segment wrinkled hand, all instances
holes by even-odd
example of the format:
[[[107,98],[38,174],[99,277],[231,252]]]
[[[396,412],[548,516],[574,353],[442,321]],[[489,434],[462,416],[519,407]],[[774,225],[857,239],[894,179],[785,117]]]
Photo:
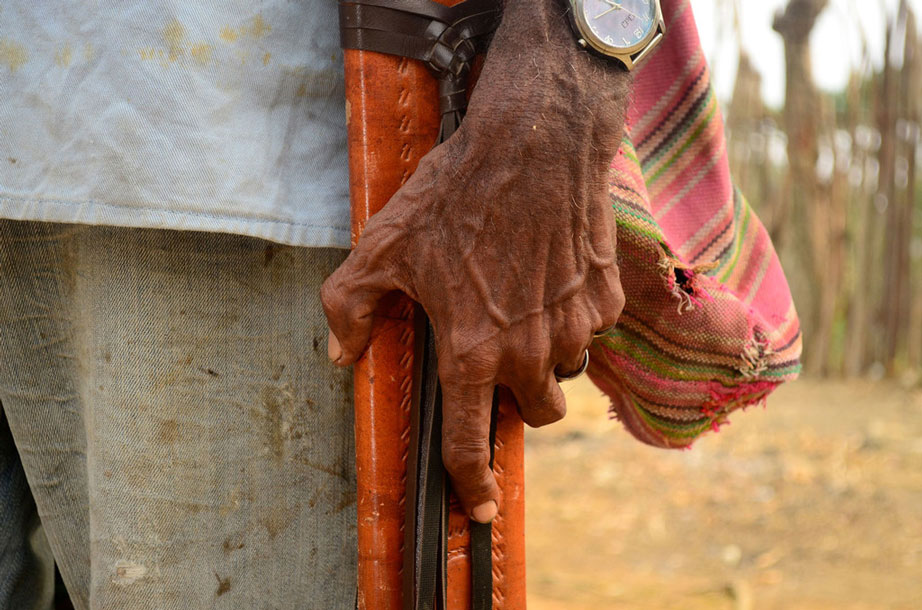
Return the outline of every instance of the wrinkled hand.
[[[443,461],[458,495],[473,518],[488,522],[496,512],[497,486],[489,465],[489,432],[492,394],[497,383],[512,389],[525,423],[538,427],[563,418],[566,401],[554,375],[578,369],[595,331],[615,325],[624,303],[616,260],[615,222],[607,196],[607,169],[620,143],[629,78],[621,69],[578,49],[556,0],[508,0],[502,25],[496,34],[463,126],[451,139],[424,157],[412,178],[369,223],[355,250],[323,286],[322,298],[331,330],[330,355],[338,365],[350,365],[361,356],[369,339],[373,314],[381,296],[400,289],[423,306],[434,327],[443,395]]]

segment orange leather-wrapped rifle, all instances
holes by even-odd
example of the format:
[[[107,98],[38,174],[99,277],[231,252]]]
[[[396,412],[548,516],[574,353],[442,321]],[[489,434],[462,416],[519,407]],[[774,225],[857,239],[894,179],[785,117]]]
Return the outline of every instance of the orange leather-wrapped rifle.
[[[358,500],[358,608],[365,610],[395,610],[413,607],[412,590],[407,588],[407,515],[416,499],[407,497],[409,469],[417,448],[411,446],[411,419],[418,402],[421,349],[422,309],[401,293],[389,295],[376,312],[371,343],[355,367],[355,421]],[[357,242],[369,218],[380,210],[415,170],[420,159],[431,149],[445,126],[440,109],[440,94],[446,95],[429,66],[418,60],[353,48],[344,32],[346,91],[353,246]],[[494,469],[500,488],[499,512],[492,525],[492,607],[498,610],[525,608],[524,498],[524,450],[523,425],[510,392],[500,391],[496,417]],[[447,555],[444,589],[447,610],[467,610],[472,607],[470,521],[454,499],[447,520],[447,540],[439,551]],[[341,2],[341,27],[362,27],[365,16],[357,2]],[[401,5],[401,0],[371,0],[371,4]],[[404,0],[408,6],[420,6],[435,0]],[[461,46],[442,36],[455,51]],[[441,0],[441,4],[456,5],[449,0]]]

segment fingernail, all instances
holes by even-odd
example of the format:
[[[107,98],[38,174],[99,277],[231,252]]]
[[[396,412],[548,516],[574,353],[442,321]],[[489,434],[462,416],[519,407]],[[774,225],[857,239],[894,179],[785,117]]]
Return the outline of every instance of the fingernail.
[[[495,517],[498,511],[497,504],[495,501],[488,501],[477,506],[473,509],[471,515],[473,520],[482,523],[490,523]]]
[[[343,354],[341,345],[331,330],[328,336],[328,356],[334,363],[339,361]]]

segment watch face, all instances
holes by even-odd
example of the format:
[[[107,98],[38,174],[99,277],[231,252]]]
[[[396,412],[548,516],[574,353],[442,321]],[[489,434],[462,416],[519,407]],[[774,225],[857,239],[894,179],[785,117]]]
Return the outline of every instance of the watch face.
[[[656,11],[655,0],[583,0],[581,9],[583,18],[591,31],[599,40],[609,46],[619,48],[629,48],[639,44],[645,39],[654,27],[656,19]]]

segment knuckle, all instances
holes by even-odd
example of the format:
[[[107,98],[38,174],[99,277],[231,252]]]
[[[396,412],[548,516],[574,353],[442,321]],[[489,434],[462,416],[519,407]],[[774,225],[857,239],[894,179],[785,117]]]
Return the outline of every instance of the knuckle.
[[[525,352],[533,356],[534,363],[540,366],[544,363],[551,352],[552,348],[551,337],[547,334],[542,334],[532,337],[525,348]]]
[[[539,428],[562,420],[565,416],[567,411],[565,401],[559,401],[552,398],[548,395],[544,399],[531,404],[527,410],[523,413],[523,417],[528,425],[534,428]]]
[[[518,352],[515,357],[516,362],[515,369],[519,371],[519,377],[527,379],[540,379],[547,372],[549,349],[543,347],[539,349],[532,350],[527,348]]]
[[[615,309],[619,315],[625,305],[625,296],[622,284],[619,277],[614,279],[612,283],[610,284],[614,309]]]
[[[335,324],[345,324],[367,316],[374,312],[377,302],[376,295],[381,293],[376,282],[356,272],[354,264],[349,266],[349,259],[321,284],[320,295],[321,303],[329,321]]]
[[[597,305],[603,326],[606,327],[614,325],[620,316],[625,304],[625,297],[620,278],[617,273],[606,274],[606,281],[604,282],[597,301]]]
[[[448,335],[448,340],[444,350],[440,353],[439,364],[439,374],[444,383],[459,384],[483,383],[489,381],[493,378],[496,369],[497,361],[492,345],[472,345],[464,338],[460,332],[454,331]]]
[[[321,287],[320,296],[322,305],[328,314],[333,314],[340,313],[345,307],[346,297],[338,271],[325,280]]]
[[[521,384],[512,388],[518,400],[519,410],[523,419],[529,426],[537,428],[563,419],[567,411],[566,400],[556,380],[546,376],[541,382],[527,385]]]
[[[442,456],[446,470],[455,478],[466,479],[478,478],[489,466],[489,450],[482,442],[446,442],[443,447]]]
[[[564,329],[560,333],[555,341],[557,360],[569,364],[579,365],[582,360],[584,351],[590,343],[594,329],[588,315],[582,315],[577,317]]]
[[[467,356],[453,358],[439,357],[439,376],[444,385],[455,386],[465,386],[489,382],[493,377],[493,365],[485,358]]]
[[[523,334],[509,342],[505,351],[508,360],[519,373],[520,377],[541,379],[544,375],[552,352],[553,338],[546,331]]]
[[[541,388],[553,367],[552,355],[547,351],[540,354],[532,353],[525,353],[525,349],[509,355],[498,369],[496,377],[497,383],[521,390],[523,396],[533,396],[536,388]]]
[[[604,282],[610,294],[616,299],[620,298],[623,299],[623,292],[619,268],[615,265],[608,269],[604,275]]]
[[[565,351],[572,353],[581,353],[586,346],[591,333],[591,325],[588,320],[581,320],[575,323],[561,334],[559,344]]]

